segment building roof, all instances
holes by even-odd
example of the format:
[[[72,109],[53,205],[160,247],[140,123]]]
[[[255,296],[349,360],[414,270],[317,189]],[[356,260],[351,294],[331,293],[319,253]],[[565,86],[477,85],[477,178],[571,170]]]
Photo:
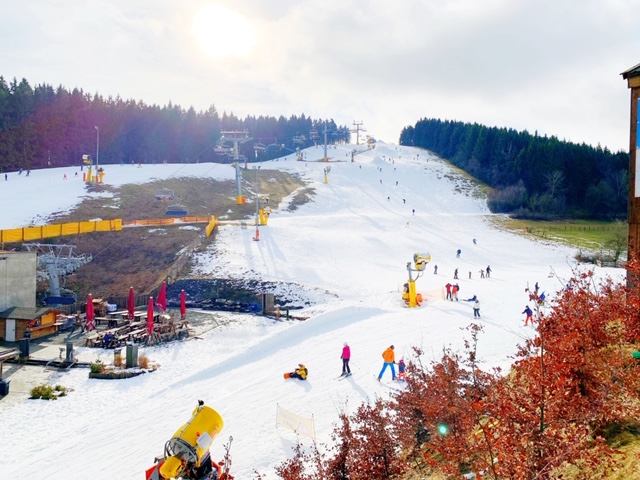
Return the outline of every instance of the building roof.
[[[27,307],[12,307],[1,312],[0,313],[0,318],[8,319],[27,320],[33,320],[39,318],[48,313],[54,309],[46,307],[37,308]]]
[[[623,77],[623,79],[631,78],[632,77],[640,76],[640,63],[621,73]]]

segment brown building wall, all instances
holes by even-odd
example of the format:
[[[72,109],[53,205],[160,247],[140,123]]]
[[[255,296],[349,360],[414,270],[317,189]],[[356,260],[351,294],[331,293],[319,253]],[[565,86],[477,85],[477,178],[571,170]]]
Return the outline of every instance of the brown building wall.
[[[640,76],[636,77],[628,78],[628,85],[631,90],[630,115],[629,172],[629,182],[630,186],[629,191],[628,214],[629,231],[628,238],[628,258],[638,257],[640,253],[640,197],[637,197],[635,189],[636,179],[636,144],[638,111],[637,110],[638,99],[640,94]]]

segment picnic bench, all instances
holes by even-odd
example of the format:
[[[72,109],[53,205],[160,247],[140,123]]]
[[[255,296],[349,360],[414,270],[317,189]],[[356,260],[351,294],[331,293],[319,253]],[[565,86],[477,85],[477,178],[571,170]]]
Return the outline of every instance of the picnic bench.
[[[129,332],[127,336],[129,341],[136,343],[136,342],[140,342],[145,340],[147,335],[147,329],[145,328],[141,328]]]
[[[107,323],[111,320],[109,318],[105,317],[98,316],[94,318],[94,321],[96,325],[100,325],[102,323]]]

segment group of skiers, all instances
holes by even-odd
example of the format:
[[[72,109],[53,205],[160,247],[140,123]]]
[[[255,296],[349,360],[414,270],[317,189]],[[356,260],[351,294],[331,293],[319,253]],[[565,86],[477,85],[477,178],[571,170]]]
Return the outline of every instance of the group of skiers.
[[[406,375],[404,358],[401,358],[396,364],[395,357],[394,345],[391,345],[382,353],[383,363],[382,369],[377,378],[379,382],[387,368],[391,368],[392,380],[402,381],[406,381]],[[342,373],[339,378],[351,376],[352,374],[349,364],[351,356],[350,347],[346,341],[343,345],[342,352],[340,357],[342,361]],[[302,380],[306,380],[308,376],[308,368],[303,364],[298,364],[298,368],[291,372],[283,374],[285,379],[294,378]],[[396,375],[395,365],[398,364],[398,374]]]

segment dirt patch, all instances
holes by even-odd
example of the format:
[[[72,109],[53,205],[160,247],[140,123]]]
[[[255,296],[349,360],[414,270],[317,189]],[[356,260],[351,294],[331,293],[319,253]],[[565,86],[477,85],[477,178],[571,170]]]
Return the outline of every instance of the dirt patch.
[[[257,189],[261,198],[268,197],[271,208],[277,208],[283,198],[304,187],[304,183],[296,176],[273,170],[261,170],[242,169],[242,193],[251,202],[237,206],[235,181],[218,181],[193,177],[172,178],[164,181],[151,181],[145,184],[127,184],[118,188],[108,185],[89,185],[89,192],[102,194],[98,197],[86,198],[73,212],[50,219],[49,223],[59,223],[88,220],[121,218],[126,220],[166,218],[165,212],[170,205],[179,204],[184,206],[190,216],[214,216],[228,220],[251,219],[255,214],[255,204],[253,200]],[[94,233],[49,239],[43,242],[76,245],[75,254],[91,254],[94,259],[64,280],[64,287],[73,291],[83,300],[91,292],[94,298],[126,295],[131,285],[137,293],[150,294],[164,278],[179,253],[199,242],[198,238],[204,238],[205,224],[184,224],[179,226],[126,228],[119,232]],[[171,189],[174,193],[174,199],[166,201],[156,199],[155,194],[162,189]],[[38,284],[39,298],[48,288],[47,281]],[[298,205],[308,201],[310,194],[306,193],[296,201]],[[215,238],[215,234],[202,242],[200,249]],[[7,247],[20,249],[20,244]]]

